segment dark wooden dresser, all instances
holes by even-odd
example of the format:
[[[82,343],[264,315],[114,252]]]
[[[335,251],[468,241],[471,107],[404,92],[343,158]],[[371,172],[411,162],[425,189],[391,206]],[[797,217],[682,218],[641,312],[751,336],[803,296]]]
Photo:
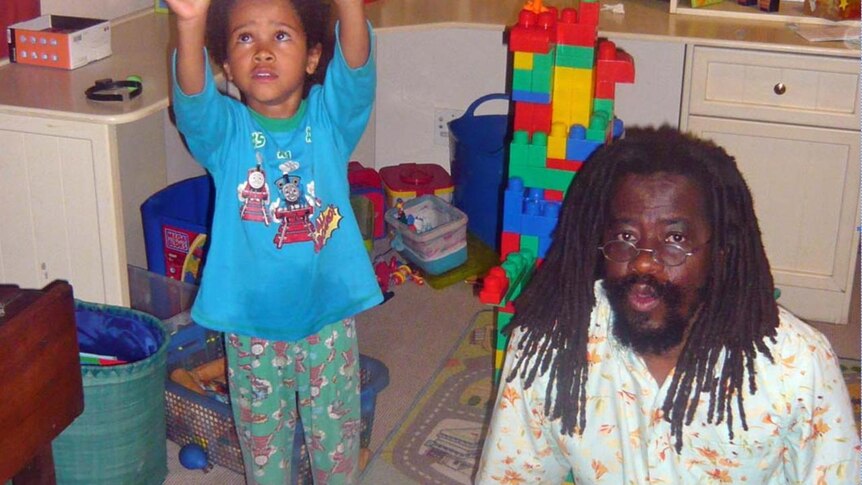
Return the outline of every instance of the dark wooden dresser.
[[[15,485],[30,484],[52,484],[56,482],[51,443],[84,409],[82,381],[79,360],[74,304],[71,286],[64,281],[55,281],[41,290],[29,290],[10,285],[0,285],[0,431],[0,484],[11,479]]]

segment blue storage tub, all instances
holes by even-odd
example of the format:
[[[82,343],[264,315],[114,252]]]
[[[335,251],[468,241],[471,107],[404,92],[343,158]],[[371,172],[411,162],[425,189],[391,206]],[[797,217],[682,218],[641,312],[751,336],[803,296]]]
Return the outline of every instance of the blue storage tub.
[[[178,182],[167,187],[148,198],[141,206],[141,212],[148,270],[178,280],[197,284],[204,264],[207,245],[207,236],[211,227],[213,207],[213,195],[212,181],[207,174]]]
[[[470,105],[462,117],[449,122],[450,142],[450,165],[454,187],[453,204],[468,216],[468,230],[475,235],[484,243],[495,250],[499,247],[498,240],[501,229],[505,169],[506,139],[509,128],[509,117],[505,114],[475,115],[475,111],[484,103],[496,100],[509,101],[509,95],[503,93],[486,95],[479,98]]]

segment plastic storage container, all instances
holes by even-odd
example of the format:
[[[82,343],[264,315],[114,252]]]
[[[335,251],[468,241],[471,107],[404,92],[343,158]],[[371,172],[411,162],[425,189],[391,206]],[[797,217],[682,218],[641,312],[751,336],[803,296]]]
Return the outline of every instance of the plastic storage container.
[[[387,199],[387,207],[394,208],[399,198],[404,202],[422,195],[436,195],[447,202],[451,202],[454,189],[451,178],[444,168],[435,164],[404,163],[399,165],[381,168],[380,172]]]
[[[405,202],[402,208],[394,208],[387,210],[385,220],[396,234],[391,246],[409,260],[431,275],[439,274],[461,265],[467,261],[467,250],[466,229],[468,218],[464,213],[438,197],[431,195],[424,195]]]
[[[76,301],[75,309],[80,351],[113,356],[128,363],[114,366],[81,365],[85,405],[84,412],[52,442],[57,481],[62,484],[103,485],[123,484],[160,485],[167,475],[165,416],[165,389],[166,359],[169,337],[158,319],[148,314],[126,308]]]
[[[503,114],[485,115],[478,116],[474,114],[481,104],[495,100],[509,100],[508,94],[489,94],[479,98],[469,106],[463,116],[449,123],[450,139],[450,164],[454,190],[452,203],[469,217],[468,230],[493,249],[499,249],[498,238],[501,230],[502,212],[502,195],[504,191],[505,153],[505,141],[509,124],[508,116]]]
[[[154,194],[141,205],[141,212],[148,269],[177,280],[198,284],[205,256],[207,235],[211,226],[213,206],[213,195],[212,182],[207,174],[178,182]]]

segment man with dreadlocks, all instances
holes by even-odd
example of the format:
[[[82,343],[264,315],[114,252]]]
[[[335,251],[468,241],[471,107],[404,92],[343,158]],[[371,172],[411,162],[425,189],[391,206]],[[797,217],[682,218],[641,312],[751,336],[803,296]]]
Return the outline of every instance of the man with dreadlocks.
[[[516,314],[507,329],[511,334],[498,395],[476,480],[480,484],[561,483],[571,469],[578,485],[739,483],[760,484],[857,484],[859,468],[859,437],[848,393],[833,350],[823,335],[776,304],[773,284],[749,190],[732,158],[718,146],[668,127],[629,130],[626,137],[598,150],[575,179],[566,196],[553,243],[543,263],[515,303]]]

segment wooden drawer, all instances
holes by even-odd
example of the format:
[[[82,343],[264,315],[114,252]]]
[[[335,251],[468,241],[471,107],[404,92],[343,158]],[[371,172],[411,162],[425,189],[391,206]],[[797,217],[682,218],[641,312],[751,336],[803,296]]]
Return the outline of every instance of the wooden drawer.
[[[718,48],[695,46],[692,52],[689,114],[859,130],[860,125],[859,96],[859,59]]]

